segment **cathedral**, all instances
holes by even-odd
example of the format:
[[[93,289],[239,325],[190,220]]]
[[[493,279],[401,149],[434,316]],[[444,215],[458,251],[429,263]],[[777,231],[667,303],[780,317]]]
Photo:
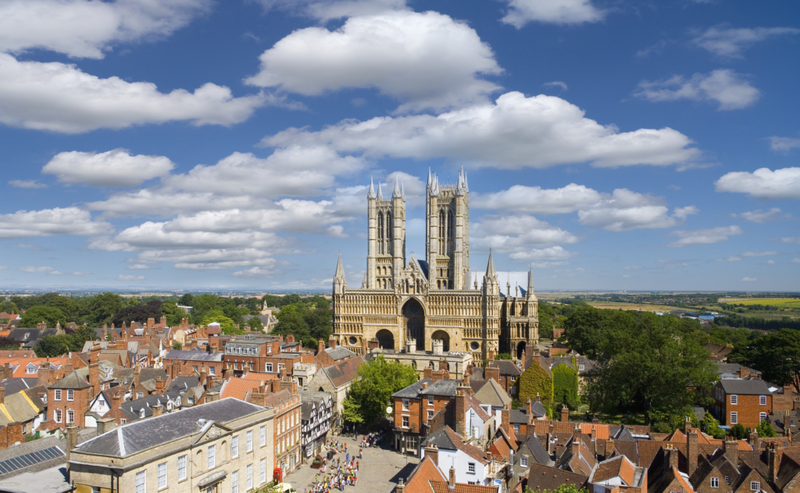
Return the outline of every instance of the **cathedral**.
[[[368,194],[368,255],[364,280],[360,288],[348,288],[340,255],[333,280],[333,336],[338,344],[359,353],[369,346],[398,350],[409,348],[431,351],[436,347],[444,351],[470,352],[475,360],[482,361],[501,352],[520,356],[526,345],[538,343],[538,302],[533,290],[532,273],[528,271],[528,286],[511,296],[511,285],[502,294],[491,254],[480,287],[477,280],[469,287],[469,193],[466,173],[461,169],[456,185],[440,185],[437,176],[429,172],[426,193],[426,260],[406,259],[405,248],[406,225],[404,188],[396,179],[391,199],[384,199],[381,184],[376,189],[371,181]]]

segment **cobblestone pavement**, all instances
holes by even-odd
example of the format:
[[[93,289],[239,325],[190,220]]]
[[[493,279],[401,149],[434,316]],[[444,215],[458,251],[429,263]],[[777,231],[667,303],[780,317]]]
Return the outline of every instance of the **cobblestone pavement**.
[[[389,434],[384,440],[380,447],[368,447],[363,449],[363,459],[359,460],[360,464],[357,486],[345,486],[344,493],[359,493],[363,492],[376,493],[388,493],[392,491],[402,476],[405,480],[417,464],[419,459],[409,455],[407,459],[403,456],[391,449],[391,435]],[[301,465],[299,469],[286,476],[286,480],[300,493],[304,493],[313,484],[315,476],[324,477],[317,469],[311,468],[311,459],[307,459],[306,464]],[[358,454],[360,439],[357,443],[350,434],[350,437],[340,436],[334,436],[333,439],[348,444],[348,452]],[[337,458],[345,461],[345,454],[343,449]],[[330,478],[330,467],[325,475]]]

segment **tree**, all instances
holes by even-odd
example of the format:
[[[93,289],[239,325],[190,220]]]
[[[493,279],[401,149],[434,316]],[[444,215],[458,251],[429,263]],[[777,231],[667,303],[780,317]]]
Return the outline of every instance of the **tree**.
[[[263,331],[264,327],[263,328],[263,324],[259,318],[255,316],[251,317],[253,318],[248,319],[247,324],[247,325],[251,330],[256,331]]]
[[[728,432],[728,435],[740,440],[748,437],[749,429],[740,424],[736,423],[738,424],[733,425]]]
[[[71,345],[70,336],[63,334],[58,335],[53,335],[43,336],[37,343],[34,348],[35,354],[39,357],[56,357],[68,353],[71,349]]]
[[[759,437],[776,437],[777,433],[768,420],[762,420],[759,424],[756,429]]]
[[[121,297],[115,293],[107,292],[98,295],[91,299],[88,306],[90,322],[98,324],[110,323],[114,315],[124,307],[124,303]]]
[[[70,334],[71,346],[73,351],[81,351],[86,341],[92,341],[100,339],[94,329],[84,326],[77,328],[74,334]]]
[[[688,406],[705,403],[708,399],[708,393],[717,376],[715,366],[696,336],[699,329],[673,316],[660,316],[650,313],[610,311],[600,322],[595,351],[600,364],[589,373],[586,397],[592,409],[614,413],[625,412],[640,413],[653,411],[666,414],[682,415]]]
[[[778,385],[792,384],[796,391],[800,392],[800,330],[783,329],[778,332],[767,334],[756,339],[749,345],[737,347],[729,359],[733,361],[761,371],[763,379]]]
[[[15,303],[11,301],[7,300],[2,300],[0,303],[0,312],[11,313],[19,313],[19,309]]]
[[[194,296],[190,293],[186,293],[179,298],[177,302],[177,305],[186,306],[193,306],[193,300]]]
[[[36,327],[38,323],[45,322],[48,327],[55,327],[57,323],[65,325],[67,321],[65,314],[59,308],[41,305],[30,307],[21,317],[21,318],[19,327]]]
[[[273,334],[286,335],[290,334],[294,335],[296,340],[304,339],[311,336],[309,327],[305,319],[295,305],[289,305],[282,308],[280,312],[276,315],[278,322],[273,330]]]
[[[120,326],[124,323],[129,323],[133,321],[141,323],[146,323],[149,318],[159,320],[161,316],[161,301],[151,301],[146,304],[137,303],[133,304],[129,304],[117,312],[112,318],[112,323],[116,326]]]
[[[719,427],[719,422],[706,410],[703,420],[701,424],[701,428],[705,433],[710,435],[717,439],[721,439],[725,437],[725,431]]]
[[[242,333],[244,331],[237,330],[233,320],[223,314],[221,310],[216,309],[207,313],[201,324],[204,325],[208,325],[211,323],[219,323],[221,331],[224,334]]]
[[[182,348],[182,344],[178,341],[174,341],[172,345],[172,349],[177,350],[181,350]]]
[[[169,302],[165,302],[161,304],[160,309],[161,314],[167,318],[167,324],[172,327],[180,325],[181,320],[186,317],[186,313],[181,309],[174,303]]]
[[[358,371],[360,378],[354,381],[351,385],[348,396],[344,404],[351,416],[350,422],[358,422],[371,423],[385,415],[385,409],[391,404],[391,395],[417,381],[417,374],[413,367],[395,361],[387,362],[381,354],[376,359],[361,365]],[[359,417],[361,421],[353,421]]]
[[[560,403],[566,404],[570,409],[576,409],[579,403],[578,392],[578,373],[574,366],[575,361],[573,357],[573,368],[565,364],[560,364],[552,368],[553,382],[553,402]]]
[[[5,337],[0,337],[0,350],[16,350],[20,348],[20,343],[12,340]]]

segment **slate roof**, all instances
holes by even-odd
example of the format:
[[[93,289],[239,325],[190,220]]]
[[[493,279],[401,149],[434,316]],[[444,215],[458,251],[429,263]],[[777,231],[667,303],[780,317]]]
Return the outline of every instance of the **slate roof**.
[[[563,485],[575,485],[578,489],[587,482],[589,476],[538,464],[531,464],[528,479],[527,486],[535,491],[540,490],[548,490],[552,491]]]
[[[726,394],[749,395],[770,395],[771,393],[765,382],[761,380],[749,380],[727,379],[719,382]]]
[[[152,448],[157,447],[186,436],[198,433],[211,421],[222,424],[262,411],[262,407],[235,399],[227,398],[145,420],[136,421],[117,428],[78,445],[74,451],[81,453],[121,457],[127,457]]]
[[[496,367],[498,367],[500,371],[500,376],[509,376],[513,377],[521,375],[521,371],[519,369],[512,361],[506,360],[496,360],[494,363]]]
[[[344,347],[339,346],[335,348],[326,348],[325,351],[334,361],[338,361],[348,359],[356,356],[356,353]]]
[[[524,444],[524,445],[531,454],[535,462],[539,464],[548,465],[553,462],[550,456],[538,437],[533,433]]]
[[[91,387],[87,380],[76,371],[73,371],[54,384],[49,386],[50,389],[73,389],[78,390]]]
[[[176,390],[165,392],[165,395],[157,394],[151,395],[125,402],[120,405],[120,410],[127,416],[129,421],[133,421],[141,419],[141,410],[144,409],[145,413],[145,418],[153,416],[152,408],[159,404],[163,407],[162,412],[167,414],[167,400],[174,401],[185,394]]]
[[[347,360],[325,368],[323,370],[335,387],[340,387],[345,385],[354,380],[358,375],[358,368],[364,363],[364,359],[360,355]]]
[[[38,382],[38,378],[9,378],[0,382],[0,387],[4,388],[6,397],[16,393],[36,386]]]
[[[406,398],[416,398],[419,396],[419,392],[422,390],[423,384],[427,383],[429,386],[432,382],[432,378],[424,378],[394,393],[391,397]]]
[[[458,380],[444,379],[430,383],[427,388],[419,390],[419,394],[425,396],[431,395],[434,396],[447,396],[451,397],[455,396],[459,382]]]
[[[210,353],[206,351],[194,350],[170,350],[163,359],[168,360],[174,360],[176,359],[186,361],[198,361],[217,362],[221,362],[224,354],[223,352],[218,352]]]

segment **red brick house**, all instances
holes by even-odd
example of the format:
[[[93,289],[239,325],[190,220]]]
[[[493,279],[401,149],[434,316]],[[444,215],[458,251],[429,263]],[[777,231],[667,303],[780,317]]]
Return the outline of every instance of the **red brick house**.
[[[731,426],[738,424],[748,428],[754,428],[772,412],[773,405],[772,401],[773,397],[765,382],[761,380],[750,380],[726,379],[718,381],[712,392],[712,396],[715,400],[714,408],[721,423]]]

